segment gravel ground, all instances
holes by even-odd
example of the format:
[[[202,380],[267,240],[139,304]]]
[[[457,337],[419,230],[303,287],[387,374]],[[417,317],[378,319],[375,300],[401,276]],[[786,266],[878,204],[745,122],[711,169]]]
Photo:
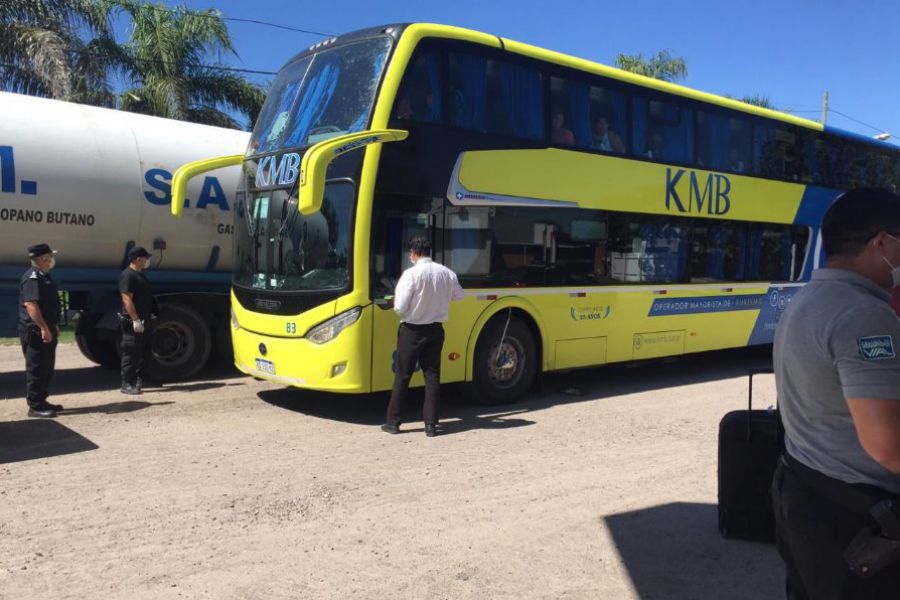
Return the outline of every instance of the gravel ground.
[[[452,387],[443,389],[445,435],[427,439],[414,402],[400,436],[380,432],[386,394],[351,397],[288,390],[221,370],[197,381],[151,389],[138,398],[119,394],[116,374],[91,365],[72,344],[60,345],[53,400],[68,409],[55,421],[25,418],[23,359],[17,347],[0,347],[0,598],[16,600],[62,598],[121,599],[439,598],[456,599],[768,599],[781,597],[783,568],[773,546],[720,539],[716,527],[716,439],[719,418],[746,403],[747,369],[765,364],[757,352],[729,351],[634,365],[618,365],[547,377],[541,388],[517,404],[493,409],[463,404]],[[775,402],[772,376],[761,376],[756,390],[761,405]]]

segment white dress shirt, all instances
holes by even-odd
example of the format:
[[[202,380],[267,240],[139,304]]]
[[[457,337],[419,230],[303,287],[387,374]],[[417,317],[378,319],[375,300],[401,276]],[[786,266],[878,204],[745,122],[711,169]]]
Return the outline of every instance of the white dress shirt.
[[[413,266],[403,272],[396,286],[394,302],[394,310],[400,317],[401,322],[420,325],[447,321],[450,301],[464,299],[464,293],[455,273],[447,267],[434,262],[429,257],[420,257]]]

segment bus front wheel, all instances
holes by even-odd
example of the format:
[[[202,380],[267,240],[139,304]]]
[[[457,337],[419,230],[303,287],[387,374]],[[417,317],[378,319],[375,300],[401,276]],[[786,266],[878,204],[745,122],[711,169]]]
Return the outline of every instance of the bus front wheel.
[[[481,333],[476,344],[473,367],[473,380],[466,385],[467,395],[476,403],[490,405],[502,404],[514,401],[524,394],[531,387],[537,368],[537,346],[532,331],[524,321],[513,316],[508,318],[504,315],[491,320]]]

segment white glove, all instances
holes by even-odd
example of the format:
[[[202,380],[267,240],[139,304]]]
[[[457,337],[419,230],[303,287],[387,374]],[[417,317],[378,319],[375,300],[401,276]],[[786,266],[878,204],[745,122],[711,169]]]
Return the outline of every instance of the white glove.
[[[144,321],[142,320],[135,320],[131,323],[133,323],[133,332],[139,334],[144,333]]]

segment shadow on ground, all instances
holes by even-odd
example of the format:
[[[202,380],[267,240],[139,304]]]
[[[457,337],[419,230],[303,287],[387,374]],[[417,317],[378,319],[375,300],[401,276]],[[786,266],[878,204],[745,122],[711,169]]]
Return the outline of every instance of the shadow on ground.
[[[603,517],[640,600],[702,600],[716,598],[732,600],[767,600],[784,597],[784,568],[774,545],[722,539],[717,531],[717,511],[715,505],[696,503],[672,503],[640,510]]]
[[[547,373],[530,394],[514,404],[502,407],[471,405],[465,401],[457,385],[442,385],[441,417],[444,433],[449,434],[474,429],[492,429],[530,425],[534,422],[519,417],[529,412],[540,410],[556,405],[597,400],[627,394],[631,394],[743,376],[751,369],[771,367],[771,355],[757,348],[744,348],[649,361],[611,365],[559,374]],[[358,395],[346,395],[285,388],[259,392],[258,396],[264,401],[283,409],[315,417],[365,425],[376,425],[384,422],[384,415],[389,396],[387,392]],[[411,390],[403,421],[421,421],[422,388]],[[410,431],[422,431],[421,427]]]
[[[71,394],[118,390],[121,385],[120,375],[117,370],[100,366],[90,366],[67,369],[56,369],[50,387],[50,402],[54,401],[52,397]],[[161,386],[149,386],[155,391],[197,391],[237,384],[221,382],[245,377],[233,368],[219,364],[211,364],[189,382],[166,383]],[[2,396],[6,396],[10,400],[22,400],[24,405],[25,382],[24,359],[21,369],[16,371],[0,372],[0,388],[3,392]]]
[[[0,423],[0,464],[65,455],[98,449],[97,445],[59,422],[51,419],[34,419]]]

